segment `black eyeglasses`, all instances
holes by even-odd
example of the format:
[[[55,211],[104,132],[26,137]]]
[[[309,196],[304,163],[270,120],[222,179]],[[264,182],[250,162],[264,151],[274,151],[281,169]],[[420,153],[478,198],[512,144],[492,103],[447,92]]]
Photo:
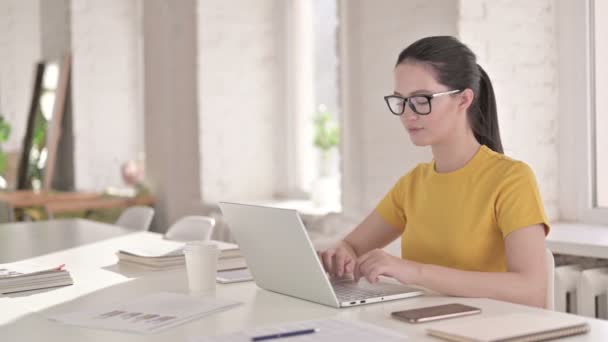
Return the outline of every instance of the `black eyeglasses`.
[[[407,102],[408,106],[417,114],[422,115],[428,115],[431,111],[431,100],[436,97],[454,94],[461,92],[462,90],[457,89],[448,91],[436,93],[428,95],[415,95],[408,97],[404,97],[397,95],[391,95],[383,97],[392,114],[399,116],[403,114],[405,109],[405,103]]]

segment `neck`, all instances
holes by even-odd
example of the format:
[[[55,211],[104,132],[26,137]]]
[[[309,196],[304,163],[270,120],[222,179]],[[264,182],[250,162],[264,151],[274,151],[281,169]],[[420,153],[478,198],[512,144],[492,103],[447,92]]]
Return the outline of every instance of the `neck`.
[[[464,134],[456,135],[456,134],[447,141],[432,146],[432,151],[434,158],[436,172],[441,173],[453,172],[465,166],[475,155],[481,146],[469,128]]]

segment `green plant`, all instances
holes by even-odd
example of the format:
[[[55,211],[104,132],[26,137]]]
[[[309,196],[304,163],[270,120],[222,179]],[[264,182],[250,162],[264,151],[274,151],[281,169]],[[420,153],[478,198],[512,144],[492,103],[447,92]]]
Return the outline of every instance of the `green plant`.
[[[5,173],[7,166],[7,155],[2,148],[2,144],[6,142],[10,136],[11,130],[10,124],[5,120],[4,116],[0,114],[0,175],[3,175]]]
[[[323,154],[327,154],[334,147],[338,146],[340,139],[340,133],[338,125],[331,114],[325,110],[324,106],[321,106],[321,109],[314,119],[315,136],[314,139],[314,146],[320,149]]]

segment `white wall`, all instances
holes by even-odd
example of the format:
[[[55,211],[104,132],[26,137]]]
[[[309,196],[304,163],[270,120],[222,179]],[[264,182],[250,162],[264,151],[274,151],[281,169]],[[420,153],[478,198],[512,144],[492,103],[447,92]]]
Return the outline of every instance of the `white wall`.
[[[528,163],[535,172],[550,221],[559,217],[558,207],[559,177],[558,151],[558,59],[556,11],[555,0],[525,1],[462,0],[460,4],[459,37],[477,54],[479,64],[486,69],[492,81],[497,99],[499,121],[505,154]]]
[[[70,29],[70,0],[55,0],[51,1],[39,0],[40,4],[40,35],[41,55],[44,60],[58,60],[70,51],[70,40],[71,36]]]
[[[39,0],[1,0],[0,6],[0,113],[4,115],[13,128],[9,142],[2,148],[6,150],[20,150],[26,127],[33,86],[35,65],[41,57],[40,30],[40,5]]]
[[[393,92],[393,69],[399,53],[408,45],[420,38],[431,35],[457,35],[458,1],[391,1],[387,0],[379,1],[349,0],[340,2],[342,43],[341,66],[343,140],[342,144],[343,162],[343,209],[347,216],[360,218],[374,208],[382,197],[401,176],[420,162],[429,161],[432,157],[429,149],[416,147],[411,143],[398,118],[394,117],[385,107],[383,96]]]
[[[280,0],[241,1],[199,0],[198,5],[198,41],[199,129],[201,172],[201,194],[204,202],[215,202],[222,199],[244,200],[272,198],[277,185],[276,158],[281,145],[280,137],[282,133],[281,117],[287,115],[282,108],[283,84],[283,44],[281,40],[284,11]]]
[[[142,56],[141,39],[142,33],[140,0],[125,1],[121,0],[96,1],[92,0],[72,0],[71,23],[73,59],[73,73],[72,82],[73,100],[75,183],[79,190],[102,190],[108,186],[123,184],[119,167],[126,161],[138,157],[138,153],[143,151],[142,71]]]

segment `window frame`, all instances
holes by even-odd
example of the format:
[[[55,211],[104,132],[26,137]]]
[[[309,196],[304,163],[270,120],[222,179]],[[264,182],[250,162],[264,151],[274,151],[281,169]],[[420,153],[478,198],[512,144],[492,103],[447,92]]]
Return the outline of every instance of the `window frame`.
[[[560,167],[560,219],[564,221],[573,221],[596,224],[608,224],[608,208],[596,208],[597,199],[596,184],[596,168],[595,87],[594,13],[594,0],[579,1],[573,0],[557,1],[557,9],[559,48],[559,119],[560,131],[559,135]]]

